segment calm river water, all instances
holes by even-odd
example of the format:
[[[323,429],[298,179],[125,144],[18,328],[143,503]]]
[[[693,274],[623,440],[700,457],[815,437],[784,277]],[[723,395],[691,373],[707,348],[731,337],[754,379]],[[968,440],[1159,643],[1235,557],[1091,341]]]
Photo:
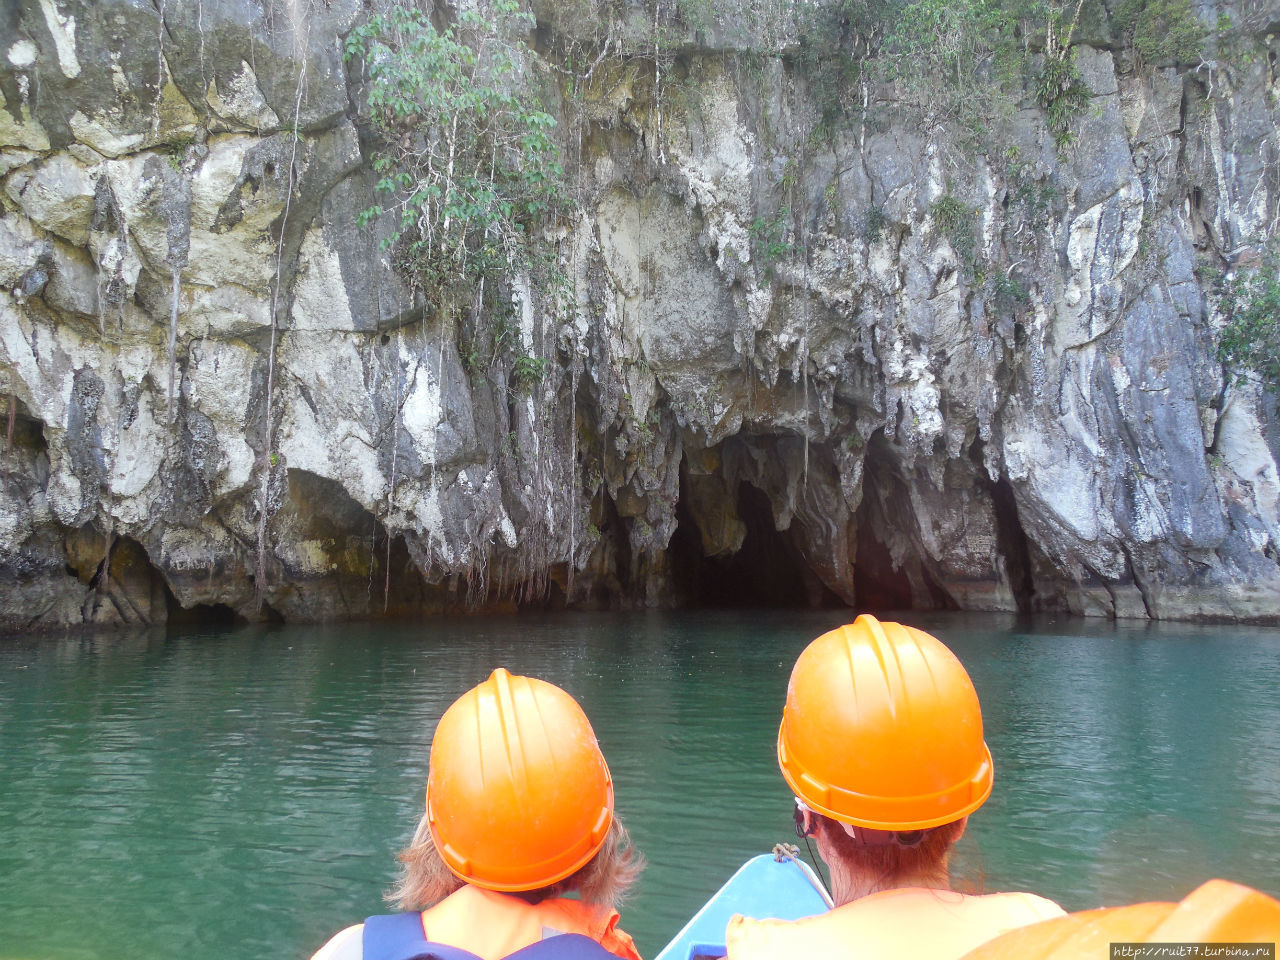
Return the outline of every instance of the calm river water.
[[[650,864],[622,922],[650,956],[745,858],[793,837],[789,797],[772,755],[789,666],[808,640],[846,615],[754,612],[742,614],[565,615],[440,622],[409,626],[351,626],[102,638],[0,640],[0,951],[3,960],[211,960],[306,957],[335,930],[375,912],[422,806],[427,749],[435,720],[451,700],[498,665],[553,680],[575,694],[590,715],[616,780],[618,809]],[[972,818],[956,871],[970,886],[1034,890],[1075,909],[1142,898],[1177,898],[1208,876],[1222,875],[1280,893],[1280,630],[1069,621],[1019,626],[1006,617],[910,615],[955,648],[979,687],[997,773],[994,798]]]

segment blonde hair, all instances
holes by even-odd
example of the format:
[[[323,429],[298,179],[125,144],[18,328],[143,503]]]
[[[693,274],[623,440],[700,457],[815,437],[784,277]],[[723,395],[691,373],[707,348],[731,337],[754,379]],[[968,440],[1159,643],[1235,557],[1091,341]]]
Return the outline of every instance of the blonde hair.
[[[616,815],[603,844],[593,858],[567,878],[549,886],[516,894],[532,903],[574,892],[587,903],[615,910],[644,867],[644,858],[631,843],[628,833]],[[430,832],[428,819],[424,812],[411,842],[398,856],[403,868],[401,877],[386,897],[387,901],[402,910],[426,910],[465,885],[465,881],[450,871],[441,857]]]

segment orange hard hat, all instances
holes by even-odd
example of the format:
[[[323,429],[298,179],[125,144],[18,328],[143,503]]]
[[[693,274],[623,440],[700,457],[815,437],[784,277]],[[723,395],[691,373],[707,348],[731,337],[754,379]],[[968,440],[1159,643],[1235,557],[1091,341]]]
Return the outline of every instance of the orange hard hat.
[[[432,839],[449,870],[466,882],[497,891],[531,890],[555,884],[585,865],[603,845],[612,824],[614,800],[611,776],[585,713],[569,694],[545,680],[513,675],[500,667],[485,681],[459,698],[441,717],[432,741],[427,791],[427,816]]]
[[[1273,943],[1280,938],[1280,901],[1247,886],[1217,879],[1208,881],[1178,903],[1158,902],[1080,912],[1009,931],[968,953],[962,960],[1107,960],[1111,943]]]
[[[865,615],[816,639],[801,653],[792,672],[778,738],[778,759],[784,777],[798,798],[813,810],[850,825],[888,831],[920,830],[951,822],[976,810],[989,796],[993,781],[992,759],[984,740],[979,702],[971,680],[955,655],[937,639],[918,629]]]

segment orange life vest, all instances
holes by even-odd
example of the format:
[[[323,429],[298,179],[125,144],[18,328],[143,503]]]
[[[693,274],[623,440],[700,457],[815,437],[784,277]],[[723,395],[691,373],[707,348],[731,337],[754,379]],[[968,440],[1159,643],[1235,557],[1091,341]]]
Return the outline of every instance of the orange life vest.
[[[732,918],[725,933],[729,960],[769,960],[773,958],[823,958],[859,960],[955,960],[982,943],[1009,930],[1046,919],[1062,916],[1065,912],[1054,902],[1029,893],[1007,893],[973,896],[948,891],[918,888],[901,888],[869,895],[820,915],[797,921],[753,920],[738,915]]]
[[[968,955],[964,960],[1070,960],[1081,957],[1108,957],[1111,942],[1150,944],[1163,943],[1272,943],[1280,938],[1280,901],[1252,888],[1216,878],[1200,886],[1179,903],[1154,902],[1074,913],[1062,918],[1015,930],[987,943]]]
[[[576,933],[590,937],[610,952],[625,960],[641,960],[631,937],[616,926],[620,915],[609,908],[593,906],[578,900],[555,898],[532,904],[516,896],[488,890],[467,884],[421,915],[426,940],[457,946],[489,960],[498,960],[523,947],[557,934]]]

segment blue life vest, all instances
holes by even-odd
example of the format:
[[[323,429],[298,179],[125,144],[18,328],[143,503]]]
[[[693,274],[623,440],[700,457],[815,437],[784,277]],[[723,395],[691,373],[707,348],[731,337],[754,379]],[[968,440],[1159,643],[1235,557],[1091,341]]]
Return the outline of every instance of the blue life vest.
[[[482,960],[477,955],[458,947],[425,940],[421,914],[416,912],[373,916],[365,919],[362,944],[363,960]],[[590,937],[579,934],[559,934],[522,948],[509,955],[505,960],[620,960]]]

